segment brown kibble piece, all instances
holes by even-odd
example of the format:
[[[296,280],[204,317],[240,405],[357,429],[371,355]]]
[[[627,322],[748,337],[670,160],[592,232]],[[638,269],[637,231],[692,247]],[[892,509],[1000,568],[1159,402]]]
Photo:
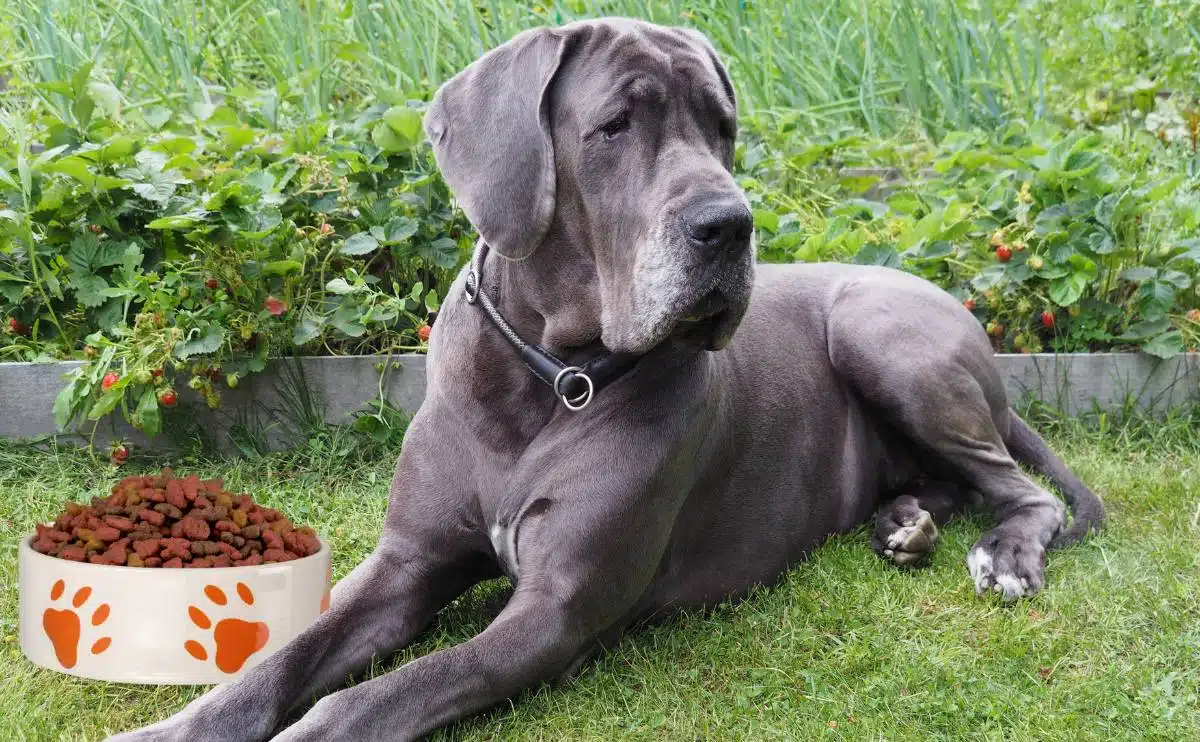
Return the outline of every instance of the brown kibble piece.
[[[120,538],[120,533],[117,529],[110,526],[102,526],[94,531],[94,539],[103,542],[113,542]]]
[[[262,540],[266,549],[282,549],[284,545],[283,539],[275,531],[267,529],[262,532]]]
[[[145,565],[141,557],[139,557],[137,553],[132,553],[127,556],[126,565],[130,567],[144,567]]]
[[[158,539],[149,539],[133,542],[133,550],[140,558],[144,559],[157,554],[161,548],[161,541]]]
[[[261,527],[256,524],[252,525],[246,526],[241,529],[241,535],[248,539],[256,539],[260,537],[261,533]]]
[[[108,525],[123,533],[132,531],[134,527],[134,523],[127,518],[114,515],[108,515],[103,520]]]
[[[137,515],[140,519],[155,526],[161,526],[165,521],[166,517],[163,513],[147,509],[143,509],[137,512]]]
[[[177,557],[172,559],[162,562],[161,566],[164,568],[182,568],[183,564],[182,560]]]
[[[188,517],[179,522],[183,524],[182,530],[184,537],[193,540],[207,540],[210,534],[210,528],[208,523],[200,519]]]

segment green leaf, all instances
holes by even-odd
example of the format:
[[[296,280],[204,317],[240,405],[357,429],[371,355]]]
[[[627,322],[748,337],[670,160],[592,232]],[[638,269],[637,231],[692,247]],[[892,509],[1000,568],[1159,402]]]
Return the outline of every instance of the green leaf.
[[[426,295],[425,300],[425,307],[428,312],[437,312],[440,308],[440,297],[435,289],[430,289]]]
[[[106,117],[114,118],[120,114],[122,100],[120,92],[116,88],[109,84],[97,81],[91,81],[87,86],[87,93],[94,103]]]
[[[76,403],[75,395],[81,377],[76,375],[67,386],[62,389],[56,397],[53,407],[53,411],[56,425],[59,432],[63,432],[73,416]]]
[[[67,262],[73,274],[77,276],[84,276],[89,275],[102,268],[121,263],[124,244],[110,240],[102,240],[96,235],[89,232],[83,232],[72,240],[66,256]]]
[[[755,228],[765,229],[773,233],[778,230],[780,215],[773,211],[762,209],[757,209],[753,211],[753,223]]]
[[[143,120],[154,130],[161,129],[170,119],[172,115],[171,109],[156,105],[142,111]]]
[[[357,233],[346,239],[339,249],[339,253],[352,256],[363,255],[371,252],[378,248],[379,242],[375,237],[368,233]]]
[[[148,436],[153,437],[161,431],[161,419],[156,392],[154,386],[148,386],[141,396],[137,409],[137,413],[141,420],[143,432]]]
[[[417,221],[407,216],[398,216],[390,220],[385,228],[385,242],[388,244],[393,244],[401,242],[408,239],[417,232],[419,225]]]
[[[1143,321],[1137,323],[1129,327],[1119,338],[1126,340],[1141,340],[1162,334],[1170,329],[1170,322],[1165,317],[1160,319]]]
[[[342,278],[337,278],[329,281],[325,286],[326,290],[332,293],[340,295],[350,294],[362,289],[352,286]]]
[[[158,230],[185,230],[190,229],[201,223],[203,219],[203,215],[187,214],[156,218],[150,222],[145,226],[149,229]]]
[[[1141,346],[1141,350],[1151,355],[1164,359],[1168,359],[1182,352],[1184,348],[1182,335],[1178,329],[1173,329],[1156,336]]]
[[[88,412],[87,419],[94,421],[99,419],[113,410],[120,402],[124,395],[124,387],[119,385],[103,393],[97,401]]]
[[[1049,293],[1050,299],[1060,306],[1070,306],[1079,300],[1087,286],[1088,280],[1085,276],[1079,273],[1072,274],[1052,280]]]
[[[383,152],[388,153],[405,152],[411,148],[403,137],[395,132],[386,122],[378,121],[371,130],[371,139]]]
[[[366,327],[360,322],[357,307],[344,305],[338,308],[330,318],[330,323],[337,329],[346,335],[352,337],[361,337],[366,331]]]
[[[892,246],[876,244],[867,244],[853,256],[853,262],[862,265],[877,265],[895,268],[900,268],[902,264],[901,258]]]
[[[315,317],[305,309],[301,315],[293,331],[293,335],[292,340],[294,345],[301,346],[315,339],[321,334],[323,319]]]
[[[388,110],[383,117],[393,132],[400,136],[407,144],[407,149],[419,143],[422,120],[420,113],[414,109],[406,106],[397,106]]]
[[[69,285],[75,290],[76,299],[85,307],[93,308],[101,305],[108,299],[103,292],[109,287],[104,278],[94,275],[87,275],[81,276],[77,275],[72,277]]]
[[[287,275],[294,272],[299,273],[303,268],[303,264],[297,261],[291,260],[282,260],[265,263],[262,268],[263,275]]]
[[[1120,277],[1128,281],[1135,282],[1139,282],[1151,279],[1157,277],[1157,270],[1150,267],[1141,266],[1127,269],[1120,274]]]
[[[175,346],[175,354],[179,359],[184,360],[193,355],[212,353],[221,347],[225,338],[225,330],[219,326],[210,326],[202,335],[196,327],[190,332],[187,339]]]

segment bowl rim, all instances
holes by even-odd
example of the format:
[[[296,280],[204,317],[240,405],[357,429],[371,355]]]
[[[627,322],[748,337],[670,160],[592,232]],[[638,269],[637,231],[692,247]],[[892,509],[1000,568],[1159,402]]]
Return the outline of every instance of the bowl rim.
[[[160,567],[148,568],[138,568],[125,565],[105,565],[69,560],[40,553],[32,548],[32,544],[37,536],[36,532],[20,541],[19,551],[23,554],[35,559],[42,559],[61,564],[84,566],[90,569],[108,570],[139,574],[156,574],[166,572],[173,572],[177,568],[164,568]],[[231,572],[240,574],[265,568],[290,568],[308,560],[316,560],[330,552],[329,543],[320,539],[321,549],[313,554],[285,562],[275,562],[268,564],[201,568],[207,570],[214,570],[224,574]]]

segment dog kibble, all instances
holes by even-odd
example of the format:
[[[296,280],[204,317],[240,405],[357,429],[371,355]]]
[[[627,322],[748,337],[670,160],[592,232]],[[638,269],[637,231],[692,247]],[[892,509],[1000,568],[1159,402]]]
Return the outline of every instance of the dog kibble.
[[[192,568],[246,566],[289,561],[317,553],[321,547],[313,528],[297,527],[280,511],[255,504],[249,495],[227,492],[221,479],[201,480],[195,475],[178,479],[169,468],[157,475],[148,477],[130,476],[113,486],[108,497],[93,499],[90,505],[68,502],[52,524],[37,524],[33,547],[37,552],[72,561],[143,568]]]

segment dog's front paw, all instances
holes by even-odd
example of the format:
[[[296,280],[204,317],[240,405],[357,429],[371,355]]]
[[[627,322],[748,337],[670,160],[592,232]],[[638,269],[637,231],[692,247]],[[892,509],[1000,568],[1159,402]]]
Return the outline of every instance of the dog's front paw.
[[[1035,541],[992,531],[984,535],[970,551],[967,558],[968,568],[978,594],[990,591],[1001,593],[1004,600],[1013,600],[1036,593],[1044,584],[1045,549]]]

